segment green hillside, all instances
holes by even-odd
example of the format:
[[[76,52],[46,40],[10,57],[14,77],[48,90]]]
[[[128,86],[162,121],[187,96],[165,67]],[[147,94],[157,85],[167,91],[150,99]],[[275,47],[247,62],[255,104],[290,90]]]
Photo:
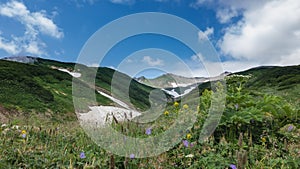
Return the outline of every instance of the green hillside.
[[[76,116],[74,112],[72,93],[72,81],[73,77],[67,73],[57,70],[57,69],[61,68],[73,71],[75,63],[67,63],[50,60],[35,58],[35,62],[27,64],[3,60],[0,60],[0,106],[7,110],[6,112],[17,112],[19,113],[18,117],[23,117],[25,119],[29,119],[28,117],[42,116],[50,121],[54,121],[61,122],[65,120],[76,120]],[[96,75],[95,87],[85,83],[80,80],[75,79],[74,82],[81,85],[79,87],[88,88],[95,91],[97,103],[86,101],[89,105],[113,105],[113,102],[109,99],[99,94],[96,90],[100,90],[108,94],[111,92],[111,80],[115,72],[113,69],[107,68],[99,68]],[[127,75],[117,72],[121,76],[118,80],[121,85],[123,81],[130,82],[129,93],[130,100],[126,103],[131,103],[134,108],[141,110],[147,109],[150,105],[148,98],[149,93],[153,90],[153,88],[143,85],[133,80]],[[119,97],[120,100],[127,95],[121,87],[114,96]],[[81,64],[81,70],[76,71],[87,74],[94,68],[89,68]],[[81,96],[74,96],[77,97],[83,97],[82,99],[88,99],[83,92]],[[83,105],[83,109],[86,110],[88,105]],[[12,114],[6,113],[6,116],[12,116]]]

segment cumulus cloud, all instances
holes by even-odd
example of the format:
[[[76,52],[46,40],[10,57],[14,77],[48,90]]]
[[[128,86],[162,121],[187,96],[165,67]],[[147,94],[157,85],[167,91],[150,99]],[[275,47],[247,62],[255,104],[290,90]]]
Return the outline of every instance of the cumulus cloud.
[[[59,39],[63,38],[64,34],[60,29],[50,18],[46,16],[46,11],[43,10],[38,12],[32,12],[26,7],[24,3],[14,0],[10,1],[0,5],[0,16],[8,17],[17,21],[21,23],[25,27],[25,31],[23,37],[17,37],[12,35],[10,40],[6,39],[0,34],[0,44],[1,42],[0,49],[4,50],[10,54],[16,54],[22,52],[39,55],[45,54],[44,48],[46,47],[46,44],[44,43],[38,38],[40,34],[46,35],[54,38]]]
[[[251,61],[255,61],[264,64],[268,63],[273,64],[287,65],[292,64],[299,64],[300,62],[300,1],[296,0],[274,0],[264,4],[259,7],[246,9],[243,14],[243,19],[227,28],[223,37],[219,42],[219,46],[223,54],[231,56],[236,59],[243,59]]]
[[[150,66],[163,66],[164,65],[164,61],[160,59],[156,58],[158,59],[155,59],[149,56],[144,56],[142,62],[143,62],[149,65]]]
[[[191,7],[198,8],[202,6],[210,8],[216,10],[216,16],[220,23],[227,23],[231,21],[231,19],[240,15],[243,15],[243,11],[247,10],[248,9],[254,9],[261,6],[269,1],[270,0],[197,0],[192,3],[191,2]]]
[[[201,40],[206,40],[206,39],[211,37],[211,34],[212,36],[214,32],[214,28],[212,27],[207,27],[205,31],[204,32],[200,31],[198,33],[198,39]]]

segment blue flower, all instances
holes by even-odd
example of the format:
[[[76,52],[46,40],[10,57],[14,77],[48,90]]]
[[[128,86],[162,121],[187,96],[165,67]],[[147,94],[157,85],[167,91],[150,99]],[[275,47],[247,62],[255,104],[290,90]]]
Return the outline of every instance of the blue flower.
[[[288,127],[288,132],[292,131],[294,127],[291,125]]]
[[[134,154],[130,154],[130,159],[134,159],[135,157],[135,155]]]
[[[22,138],[26,138],[26,134],[22,134]]]
[[[229,165],[231,169],[237,169],[236,165],[232,164]]]
[[[86,158],[86,157],[84,152],[81,152],[80,155],[81,160],[82,159]]]
[[[189,142],[186,140],[184,140],[182,141],[184,146],[187,147],[189,146]]]
[[[150,135],[152,131],[151,127],[150,129],[149,127],[148,130],[147,128],[145,133],[148,135]]]

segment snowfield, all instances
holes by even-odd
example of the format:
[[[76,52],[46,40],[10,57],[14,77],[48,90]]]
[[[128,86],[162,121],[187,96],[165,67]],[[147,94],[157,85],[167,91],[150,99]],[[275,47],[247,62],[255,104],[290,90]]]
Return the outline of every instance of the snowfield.
[[[89,107],[90,111],[86,113],[79,113],[78,117],[81,124],[86,125],[92,125],[95,127],[100,127],[105,125],[106,124],[111,124],[113,119],[113,115],[117,120],[117,121],[121,121],[130,120],[140,115],[141,115],[141,113],[135,110],[130,109],[130,107],[125,103],[120,100],[113,97],[103,92],[99,91],[97,92],[108,98],[114,102],[115,103],[122,107],[123,108],[111,106],[95,106]]]
[[[78,117],[81,123],[84,124],[92,125],[95,127],[100,127],[105,125],[106,124],[111,124],[113,119],[113,115],[117,120],[117,121],[121,121],[130,120],[142,114],[134,110],[129,110],[127,109],[110,106],[94,106],[92,107],[88,107],[92,110],[87,113],[79,113],[79,117]]]
[[[81,73],[74,72],[70,72],[70,71],[66,69],[61,69],[61,68],[57,70],[64,72],[65,72],[76,78],[77,78],[81,77]]]
[[[175,90],[176,89],[172,89],[171,91],[164,89],[160,89],[167,93],[171,95],[175,98],[178,98],[183,96],[189,93],[198,86],[191,86],[190,88],[185,90],[182,94],[177,93]]]
[[[127,109],[130,109],[128,105],[125,103],[121,101],[120,100],[113,97],[103,92],[99,91],[98,92],[98,93],[108,98],[114,102],[115,103]]]

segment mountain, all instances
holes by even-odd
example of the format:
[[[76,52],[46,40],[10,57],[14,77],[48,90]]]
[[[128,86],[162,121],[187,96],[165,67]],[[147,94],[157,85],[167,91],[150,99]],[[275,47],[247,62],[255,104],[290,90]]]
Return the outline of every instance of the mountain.
[[[30,117],[35,118],[43,117],[44,119],[57,121],[59,122],[76,120],[76,116],[74,112],[72,85],[72,80],[81,87],[95,92],[97,103],[93,102],[91,98],[83,93],[79,96],[75,95],[74,97],[78,97],[84,101],[83,110],[88,111],[88,106],[121,106],[114,103],[117,99],[121,100],[130,106],[130,108],[142,111],[147,109],[151,106],[148,98],[150,93],[154,88],[144,85],[138,82],[126,75],[109,68],[102,67],[98,68],[91,68],[80,64],[80,69],[74,70],[75,63],[69,63],[61,62],[28,56],[18,56],[20,57],[5,58],[0,61],[0,117],[6,120],[15,115],[22,115],[25,120]],[[118,74],[118,83],[130,82],[129,83],[129,100],[124,99],[128,94],[123,92],[122,88],[115,90],[116,94],[112,98],[111,93],[111,84],[114,74]],[[82,79],[89,76],[93,69],[97,69],[95,85],[85,83]]]
[[[205,82],[209,80],[208,78],[200,77],[193,78],[185,77],[169,73],[167,73],[153,79],[148,79],[143,76],[135,79],[137,80],[137,81],[144,84],[154,87],[159,88],[171,88],[182,87],[186,87],[192,85],[196,83],[201,83]]]
[[[263,66],[252,68],[248,70],[239,72],[232,73],[226,76],[248,76],[249,80],[244,84],[244,88],[253,94],[258,93],[264,93],[282,97],[288,102],[299,107],[300,105],[300,101],[299,97],[300,93],[300,64],[295,66],[286,66],[282,67],[278,66]],[[189,92],[189,94],[185,97],[195,97],[202,93],[206,89],[210,89],[211,82],[210,81],[199,84],[197,90],[193,90]],[[226,85],[231,85],[234,83],[240,83],[233,81],[226,81]]]
[[[232,74],[229,72],[224,72],[218,76],[212,77],[186,77],[173,74],[169,73],[165,74],[153,79],[147,79],[146,77],[142,76],[138,78],[136,78],[137,81],[146,85],[157,88],[161,88],[163,91],[172,96],[172,98],[177,100],[186,95],[193,90],[200,84],[205,83],[211,81],[215,81],[220,79],[226,76]]]

